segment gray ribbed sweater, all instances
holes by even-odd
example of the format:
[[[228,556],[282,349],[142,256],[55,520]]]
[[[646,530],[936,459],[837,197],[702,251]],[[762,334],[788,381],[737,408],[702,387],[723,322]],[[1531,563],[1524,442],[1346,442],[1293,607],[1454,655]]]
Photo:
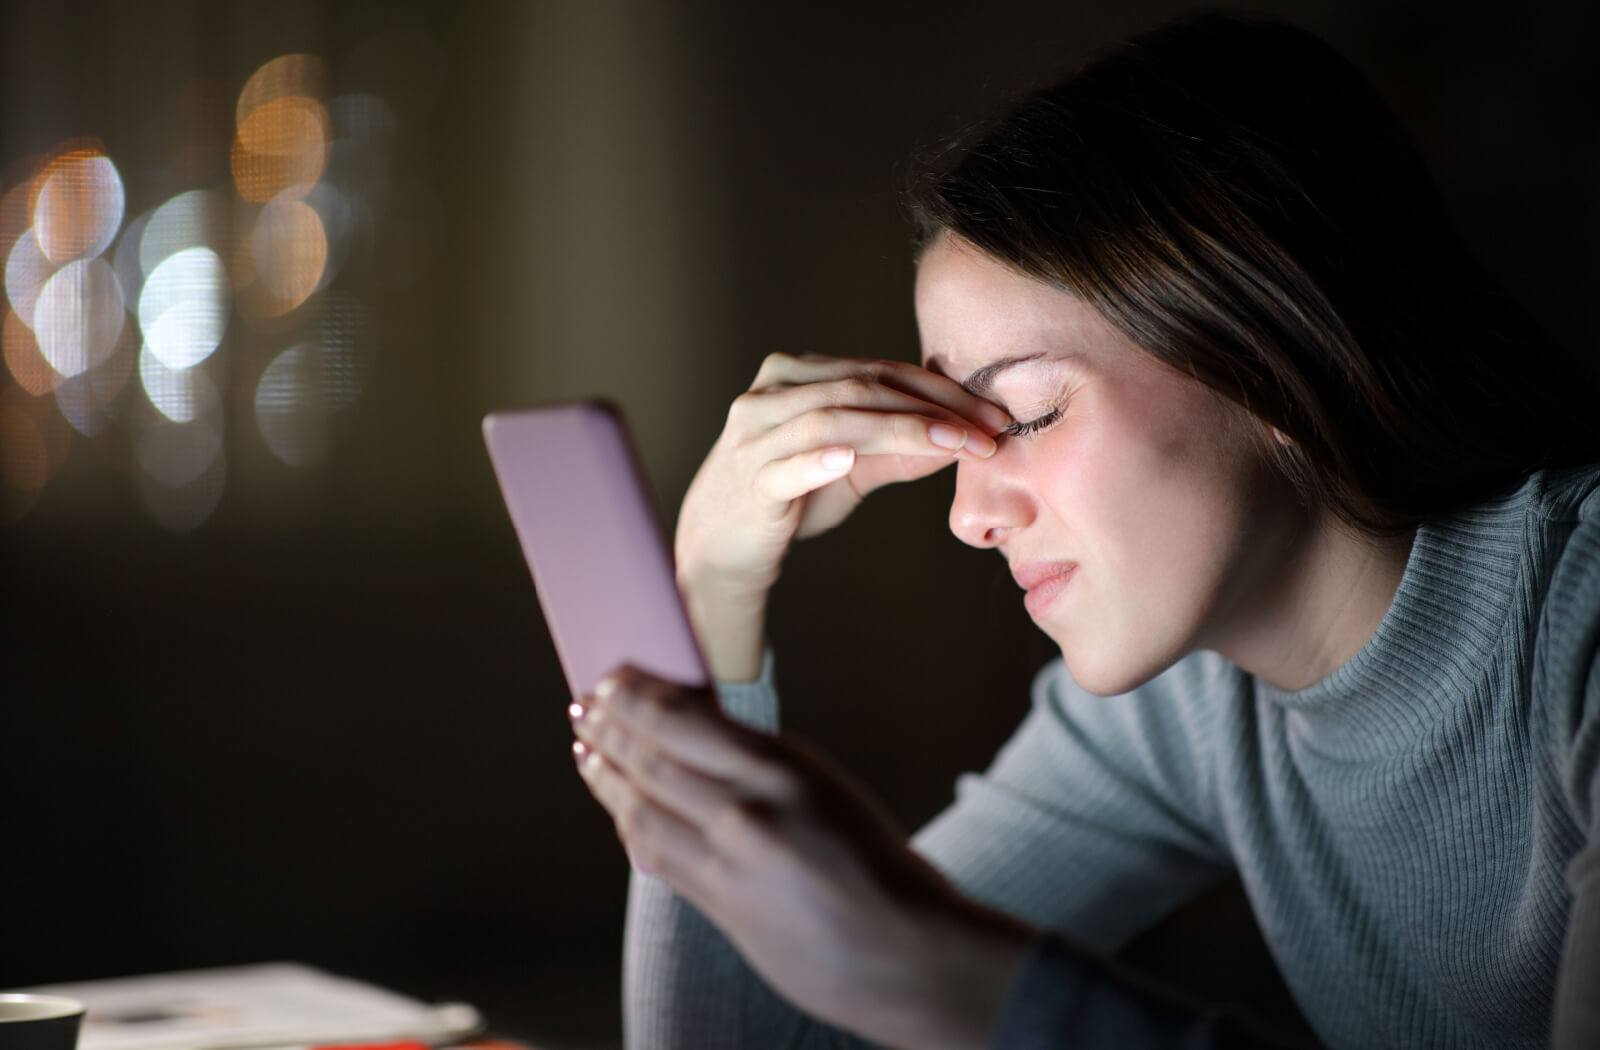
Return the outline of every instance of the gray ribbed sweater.
[[[915,845],[966,892],[1086,947],[1113,949],[1219,879],[1237,871],[1284,977],[1313,1029],[1332,1048],[1549,1046],[1555,996],[1559,1047],[1600,1047],[1600,469],[1536,476],[1510,497],[1420,529],[1394,603],[1371,642],[1330,677],[1292,694],[1258,681],[1212,653],[1194,654],[1124,698],[1096,698],[1076,688],[1058,660],[1036,678],[1032,712],[986,773],[961,778],[955,803],[915,837]],[[701,1050],[864,1045],[800,1014],[763,985],[712,927],[655,879],[634,875],[624,956],[627,1045]],[[1056,937],[1042,937],[1022,969],[995,1036],[996,1047],[1255,1046],[1251,1036],[1124,978]],[[735,716],[766,727],[777,721],[769,666],[758,684],[723,687],[723,703]]]

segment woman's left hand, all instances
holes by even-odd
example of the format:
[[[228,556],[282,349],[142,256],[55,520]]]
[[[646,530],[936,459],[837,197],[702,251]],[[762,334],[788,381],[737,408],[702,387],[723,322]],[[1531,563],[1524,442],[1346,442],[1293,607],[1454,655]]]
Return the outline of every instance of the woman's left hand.
[[[964,898],[910,848],[879,808],[832,766],[794,740],[745,728],[723,714],[710,692],[686,689],[630,667],[609,676],[572,714],[579,770],[591,791],[611,815],[628,854],[639,869],[660,877],[718,926],[757,972],[790,1001],[819,1018],[890,1046],[983,1046],[1032,935],[1024,925]]]

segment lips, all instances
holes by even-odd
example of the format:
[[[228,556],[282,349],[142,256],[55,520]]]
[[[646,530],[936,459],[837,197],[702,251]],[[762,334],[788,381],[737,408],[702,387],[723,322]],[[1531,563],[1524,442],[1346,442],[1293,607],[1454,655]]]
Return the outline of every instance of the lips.
[[[1029,615],[1036,619],[1043,615],[1070,585],[1078,567],[1076,562],[1057,562],[1033,561],[1012,565],[1012,573],[1017,582],[1026,592],[1024,603]]]

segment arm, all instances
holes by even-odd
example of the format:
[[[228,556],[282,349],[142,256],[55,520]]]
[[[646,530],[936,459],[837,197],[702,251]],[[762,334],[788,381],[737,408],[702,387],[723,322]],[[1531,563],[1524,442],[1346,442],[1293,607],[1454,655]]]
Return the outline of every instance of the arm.
[[[635,869],[631,872],[624,949],[623,1010],[625,1039],[630,1050],[740,1050],[747,1047],[796,1048],[865,1048],[870,1044],[814,1020],[775,994],[746,964],[723,934],[663,881]],[[754,729],[776,729],[778,704],[772,678],[772,658],[767,655],[754,682],[722,683],[718,693],[727,714]]]
[[[731,944],[660,882],[637,876],[629,942],[629,1026],[642,1045],[856,1046],[861,1044],[792,1008],[737,958],[741,951],[782,994],[839,1024],[898,1046],[981,1045],[994,1034],[1002,1045],[1029,1046],[1071,1034],[1085,1046],[1131,1045],[1274,1046],[1219,1014],[1142,982],[1080,944],[1036,939],[1032,930],[957,901],[941,879],[925,879],[885,835],[874,840],[850,831],[850,816],[815,827],[802,806],[791,813],[781,804],[770,811],[772,827],[793,833],[776,863],[757,854],[756,894],[737,880],[707,895],[700,874],[683,869],[719,846],[698,842],[675,859],[671,848],[652,847],[649,861],[729,932]],[[1204,842],[1192,818],[1159,799],[1172,787],[1188,800],[1204,797],[1194,765],[1170,764],[1184,749],[1155,742],[1136,752],[1118,745],[1114,729],[1086,737],[1049,725],[1060,714],[1046,685],[1034,715],[987,776],[993,796],[972,790],[931,828],[935,858],[954,870],[999,874],[1027,909],[1059,915],[1105,913],[1117,886],[1138,886],[1114,924],[1129,933],[1222,872],[1214,854],[1190,855],[1188,845]],[[580,726],[580,734],[626,765],[628,751]],[[1046,769],[1031,768],[1042,753],[1065,758],[1075,751],[1080,760]],[[1065,871],[1052,865],[1048,851],[1078,845]],[[1124,792],[1126,803],[1097,813],[1107,792]],[[722,872],[749,862],[739,853],[715,865]],[[1021,835],[995,850],[996,827]],[[1053,779],[1062,793],[1027,798]],[[866,1006],[850,999],[863,986],[872,991]],[[604,803],[609,791],[590,776]],[[1110,928],[1100,914],[1099,937]]]
[[[1600,497],[1589,498],[1593,516],[1573,533],[1547,600],[1546,617],[1552,636],[1545,640],[1547,686],[1565,698],[1563,736],[1567,743],[1567,757],[1562,774],[1568,804],[1587,840],[1569,864],[1567,879],[1573,900],[1565,937],[1554,1004],[1553,1045],[1557,1050],[1577,1050],[1600,1045],[1600,905],[1600,519]]]

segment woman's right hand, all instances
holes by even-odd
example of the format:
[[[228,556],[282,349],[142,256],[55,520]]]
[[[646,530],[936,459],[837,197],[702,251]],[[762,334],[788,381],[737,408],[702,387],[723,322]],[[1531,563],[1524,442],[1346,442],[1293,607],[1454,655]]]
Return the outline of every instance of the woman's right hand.
[[[965,455],[986,459],[997,449],[993,436],[1012,421],[1001,408],[966,391],[951,379],[904,362],[770,354],[750,388],[732,404],[725,428],[692,482],[684,500],[676,535],[677,578],[713,674],[722,680],[749,680],[759,671],[766,594],[777,579],[781,562],[793,539],[822,533],[845,519],[865,495],[885,484],[923,477]]]

